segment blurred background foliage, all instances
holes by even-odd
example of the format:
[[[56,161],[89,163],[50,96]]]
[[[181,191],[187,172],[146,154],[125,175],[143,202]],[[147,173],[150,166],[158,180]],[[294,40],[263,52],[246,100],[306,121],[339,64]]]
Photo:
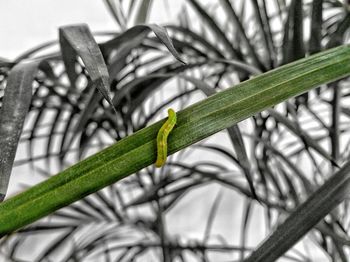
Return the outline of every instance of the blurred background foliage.
[[[151,166],[101,191],[58,211],[46,218],[1,240],[2,255],[11,261],[239,261],[267,235],[274,229],[279,222],[328,178],[336,168],[349,158],[350,148],[349,134],[350,111],[347,105],[350,93],[350,83],[348,78],[317,88],[248,119],[228,131],[222,132],[171,157],[164,168],[157,170]],[[43,59],[48,62],[50,70],[39,70],[33,85],[33,95],[19,147],[26,156],[15,161],[14,166],[25,166],[42,180],[113,143],[166,116],[166,109],[172,107],[178,110],[209,95],[208,87],[219,91],[279,66],[320,51],[346,43],[349,39],[350,9],[346,1],[324,0],[305,1],[291,0],[210,1],[205,5],[199,0],[186,0],[177,20],[165,25],[169,38],[155,24],[149,28],[133,26],[153,22],[148,20],[150,12],[156,12],[153,1],[105,0],[106,7],[115,20],[118,32],[105,32],[94,34],[99,40],[99,45],[110,75],[110,92],[116,113],[92,85],[91,79],[82,60],[71,55],[69,44],[57,41],[45,43],[19,56],[12,61],[0,58],[0,104],[11,68],[21,61]],[[349,261],[349,232],[350,220],[347,200],[323,220],[323,226],[312,230],[304,240],[286,254],[281,261]],[[170,54],[169,39],[186,64],[181,63]],[[61,51],[51,51],[58,45]],[[11,178],[16,181],[16,173]]]

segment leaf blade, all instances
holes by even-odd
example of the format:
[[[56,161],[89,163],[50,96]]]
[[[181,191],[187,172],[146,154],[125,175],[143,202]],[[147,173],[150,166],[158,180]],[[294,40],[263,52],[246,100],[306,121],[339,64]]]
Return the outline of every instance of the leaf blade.
[[[269,262],[275,261],[290,248],[325,216],[334,208],[347,197],[347,193],[350,187],[350,162],[348,162],[321,187],[313,194],[288,217],[265,242],[244,261],[247,262]]]
[[[65,65],[67,69],[67,73],[72,85],[75,86],[75,82],[77,78],[77,74],[75,72],[75,59],[74,55],[79,55],[86,67],[92,82],[92,85],[97,88],[114,110],[114,108],[111,97],[108,70],[99,47],[93,37],[87,25],[83,24],[80,25],[66,26],[59,28],[59,33],[62,56]]]
[[[178,113],[178,125],[173,130],[169,137],[169,155],[174,153],[238,122],[280,102],[309,90],[313,87],[339,79],[350,74],[350,45],[344,45],[297,61],[261,75],[214,95],[183,110]],[[155,162],[156,156],[156,136],[159,129],[165,120],[163,120],[143,129],[60,173],[22,193],[0,204],[0,234],[3,235],[26,225],[54,211],[119,180]]]
[[[0,110],[0,149],[1,147],[0,156],[0,202],[5,198],[13,164],[19,140],[26,115],[30,106],[32,94],[32,84],[40,63],[41,62],[32,62],[30,63],[20,63],[14,66],[9,73],[8,80],[3,99],[3,104]]]

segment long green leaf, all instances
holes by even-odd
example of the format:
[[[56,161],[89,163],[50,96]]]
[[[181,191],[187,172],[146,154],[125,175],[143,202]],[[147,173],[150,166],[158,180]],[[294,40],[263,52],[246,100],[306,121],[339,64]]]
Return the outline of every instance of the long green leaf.
[[[254,186],[253,179],[253,175],[251,169],[251,164],[248,157],[243,139],[240,129],[238,125],[234,125],[226,129],[228,133],[236,154],[238,160],[245,175],[251,191],[254,198],[258,200]],[[208,84],[201,80],[197,79],[193,77],[185,76],[184,74],[183,78],[193,84],[204,93],[208,97],[213,95],[216,93],[215,89],[211,88]]]
[[[259,112],[319,85],[342,78],[350,73],[350,46],[346,45],[323,52],[305,59],[302,59],[253,78],[236,86],[214,95],[179,112],[177,125],[169,136],[169,154],[172,154]],[[104,150],[69,168],[59,174],[0,204],[0,234],[4,235],[31,223],[104,187],[122,179],[155,162],[156,156],[156,137],[159,129],[165,120],[162,120],[129,136]]]

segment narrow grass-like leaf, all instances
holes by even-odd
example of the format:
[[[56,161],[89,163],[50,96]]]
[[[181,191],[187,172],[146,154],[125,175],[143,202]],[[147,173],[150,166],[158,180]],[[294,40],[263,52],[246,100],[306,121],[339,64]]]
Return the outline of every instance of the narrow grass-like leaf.
[[[226,50],[229,52],[232,57],[240,59],[242,58],[242,56],[233,46],[225,34],[220,28],[214,20],[200,5],[197,0],[189,0],[189,1],[193,7],[199,14],[202,18],[204,22],[208,24],[208,25],[213,31],[213,32],[220,42],[224,45]]]
[[[340,115],[341,107],[340,109],[341,95],[341,88],[342,88],[339,84],[335,83],[331,85],[333,88],[333,96],[331,101],[332,113],[331,119],[332,119],[330,131],[331,144],[332,152],[332,158],[337,161],[339,157],[340,153],[340,147],[339,143],[340,135],[340,130],[339,126],[340,122]],[[330,40],[327,45],[329,47],[333,47],[338,45],[342,42],[345,32],[349,29],[350,21],[350,14],[346,13],[344,18],[339,24],[337,29],[331,36]]]
[[[287,218],[265,242],[244,261],[247,262],[271,262],[275,261],[287,251],[296,244],[298,240],[302,237],[324,217],[336,207],[340,203],[347,198],[350,187],[350,162],[348,162],[336,173],[320,188],[314,193]]]
[[[258,200],[258,197],[254,188],[253,179],[253,175],[251,171],[251,166],[246,150],[241,132],[238,125],[234,125],[226,129],[228,133],[236,154],[238,161],[240,164],[249,185],[251,191],[254,198]],[[193,84],[204,93],[207,97],[214,95],[216,91],[203,81],[200,80],[193,77],[185,76],[181,77],[185,79]]]
[[[50,41],[45,43],[44,43],[37,46],[33,48],[28,50],[22,54],[18,56],[15,60],[16,63],[18,63],[23,60],[29,58],[34,54],[42,50],[43,49],[50,47],[58,43],[56,42],[58,41]]]
[[[125,29],[127,21],[126,20],[121,9],[122,9],[122,6],[119,2],[119,6],[116,6],[113,0],[104,0],[105,3],[110,13],[118,25],[121,29]],[[135,2],[133,1],[132,1],[130,2]]]
[[[236,123],[287,99],[307,91],[316,86],[336,80],[350,74],[350,46],[345,45],[297,61],[255,77],[234,87],[216,94],[177,113],[178,119],[177,125],[170,134],[168,142],[169,154],[172,154],[193,144]],[[18,229],[43,217],[62,207],[80,199],[137,171],[155,162],[156,158],[156,137],[159,129],[165,120],[163,120],[143,129],[94,155],[20,194],[15,196],[0,204],[0,234],[3,235]]]
[[[76,136],[82,131],[83,131],[86,126],[87,123],[91,117],[91,116],[98,106],[98,103],[101,101],[102,97],[101,93],[100,93],[95,89],[90,89],[90,91],[87,98],[85,102],[85,106],[81,112],[80,113],[76,122],[73,122],[72,132],[71,132],[70,136],[66,136],[64,141],[62,138],[62,145],[60,155],[61,153],[61,158],[63,159],[68,150]],[[69,125],[66,131],[67,133],[69,129]],[[73,113],[70,117],[74,117]],[[89,84],[88,87],[90,86]]]
[[[333,165],[338,166],[336,159],[332,158],[333,157],[310,136],[305,132],[295,123],[294,123],[286,117],[274,110],[272,108],[270,111],[269,109],[269,114],[274,117],[275,120],[281,123],[286,126],[289,130],[297,136],[301,138],[305,145],[310,147],[312,148],[326,159],[330,161]]]
[[[350,13],[346,11],[345,16],[339,23],[336,30],[333,34],[330,35],[330,39],[328,43],[327,42],[327,47],[330,48],[334,47],[342,43],[343,41],[344,36],[345,32],[349,29],[350,23]]]
[[[45,261],[49,255],[50,255],[55,252],[58,252],[58,250],[62,249],[66,243],[66,240],[73,237],[71,236],[74,234],[78,227],[76,226],[77,227],[73,227],[67,228],[67,230],[68,232],[63,233],[60,237],[55,239],[50,245],[46,246],[46,249],[40,255],[36,260],[37,261]]]
[[[296,0],[292,0],[289,10],[287,19],[284,30],[283,47],[283,63],[288,63],[295,60],[302,58],[305,54],[303,39],[303,16],[302,1]]]
[[[0,110],[0,149],[1,147],[0,156],[0,202],[3,200],[6,194],[15,155],[17,150],[18,143],[26,115],[31,104],[32,90],[32,85],[41,62],[29,62],[27,63],[22,63],[18,64],[12,68],[9,74],[4,96],[2,100],[2,106]]]
[[[260,70],[265,71],[265,67],[261,62],[256,52],[255,51],[254,47],[250,42],[242,25],[239,18],[236,13],[229,0],[220,0],[223,5],[223,7],[227,14],[229,19],[232,19],[233,23],[237,28],[238,32],[242,39],[248,51],[248,52],[254,63]]]
[[[212,44],[205,38],[189,29],[178,26],[172,25],[167,25],[166,28],[177,33],[182,33],[186,38],[190,38],[193,45],[196,44],[202,45],[207,53],[211,53],[212,52],[215,56],[215,57],[224,59],[225,58],[223,54]]]
[[[263,40],[264,49],[266,50],[267,55],[268,59],[273,59],[272,53],[273,43],[271,38],[271,41],[268,36],[268,35],[265,31],[265,27],[269,27],[271,26],[270,25],[264,22],[263,19],[262,12],[262,8],[259,7],[258,0],[252,0],[252,5],[257,21],[257,23],[260,28],[259,32],[261,33]],[[272,64],[272,61],[270,61],[270,64]],[[268,29],[271,30],[270,28]]]
[[[62,58],[64,62],[69,79],[73,88],[75,88],[78,75],[75,68],[77,55],[81,58],[89,74],[90,79],[89,84],[90,90],[91,88],[93,93],[96,87],[114,110],[116,112],[115,108],[112,101],[110,89],[110,83],[108,70],[99,47],[86,24],[85,24],[71,26],[61,27],[59,31]],[[66,151],[74,139],[76,134],[85,126],[87,119],[86,112],[91,113],[96,107],[101,98],[99,95],[95,95],[89,100],[90,104],[87,104],[84,110],[85,114],[82,114],[76,124],[70,140],[65,141],[62,151],[63,156]]]
[[[274,44],[274,39],[273,28],[271,28],[275,26],[275,20],[273,19],[273,15],[268,15],[268,11],[270,4],[265,1],[262,1],[261,15],[260,15],[263,20],[263,25],[264,41],[267,41],[267,47],[270,49],[266,50],[267,54],[267,59],[270,60],[270,68],[274,68],[276,66],[277,62],[277,53],[276,49],[277,49],[275,42]]]
[[[240,243],[242,247],[240,254],[240,261],[243,261],[245,255],[246,245],[246,236],[248,235],[247,232],[249,220],[250,216],[251,218],[252,206],[252,201],[249,199],[247,199],[244,204],[244,208],[242,220],[242,226],[241,241]]]
[[[309,44],[309,50],[311,54],[318,53],[321,49],[322,29],[323,14],[323,10],[322,3],[323,5],[323,0],[314,0],[312,4],[311,24],[311,28]]]
[[[131,28],[126,31],[122,34],[118,36],[113,39],[106,42],[101,47],[104,52],[108,52],[113,49],[117,49],[121,47],[127,43],[127,45],[131,44],[129,39],[134,39],[131,41],[138,41],[139,38],[143,39],[152,30],[161,43],[165,45],[171,54],[179,61],[185,64],[185,63],[180,56],[174,47],[170,38],[165,28],[161,26],[154,24],[148,24],[146,25],[138,25]]]
[[[330,133],[331,145],[332,153],[332,157],[334,161],[338,161],[340,154],[340,141],[339,141],[341,137],[340,134],[340,117],[341,109],[340,105],[341,99],[341,87],[338,83],[333,83],[330,85],[333,89],[333,95],[331,103],[332,109],[331,122]]]
[[[78,56],[82,59],[91,79],[93,87],[98,89],[111,106],[114,109],[110,94],[108,70],[101,52],[87,25],[82,24],[71,26],[61,27],[59,31],[61,50],[63,60],[66,67],[68,76],[72,86],[75,86],[75,82],[77,78],[77,75],[75,71],[75,64],[76,56]]]
[[[149,15],[151,9],[152,3],[154,1],[150,0],[142,0],[141,4],[139,6],[138,11],[135,18],[135,24],[143,24],[147,22],[147,19]]]
[[[223,191],[219,191],[216,196],[210,210],[204,233],[204,235],[203,242],[205,243],[210,236],[211,231],[214,223],[215,218],[218,212],[219,205],[222,199],[223,195]]]

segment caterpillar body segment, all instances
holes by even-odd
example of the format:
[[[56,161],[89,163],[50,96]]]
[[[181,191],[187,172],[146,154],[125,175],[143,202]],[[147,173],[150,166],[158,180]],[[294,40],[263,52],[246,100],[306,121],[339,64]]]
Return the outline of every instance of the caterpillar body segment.
[[[174,110],[170,108],[169,110],[168,108],[168,118],[164,124],[162,126],[158,132],[157,139],[157,159],[155,165],[157,168],[161,167],[165,164],[167,156],[167,139],[170,132],[171,132],[175,125],[177,120],[176,114]]]

